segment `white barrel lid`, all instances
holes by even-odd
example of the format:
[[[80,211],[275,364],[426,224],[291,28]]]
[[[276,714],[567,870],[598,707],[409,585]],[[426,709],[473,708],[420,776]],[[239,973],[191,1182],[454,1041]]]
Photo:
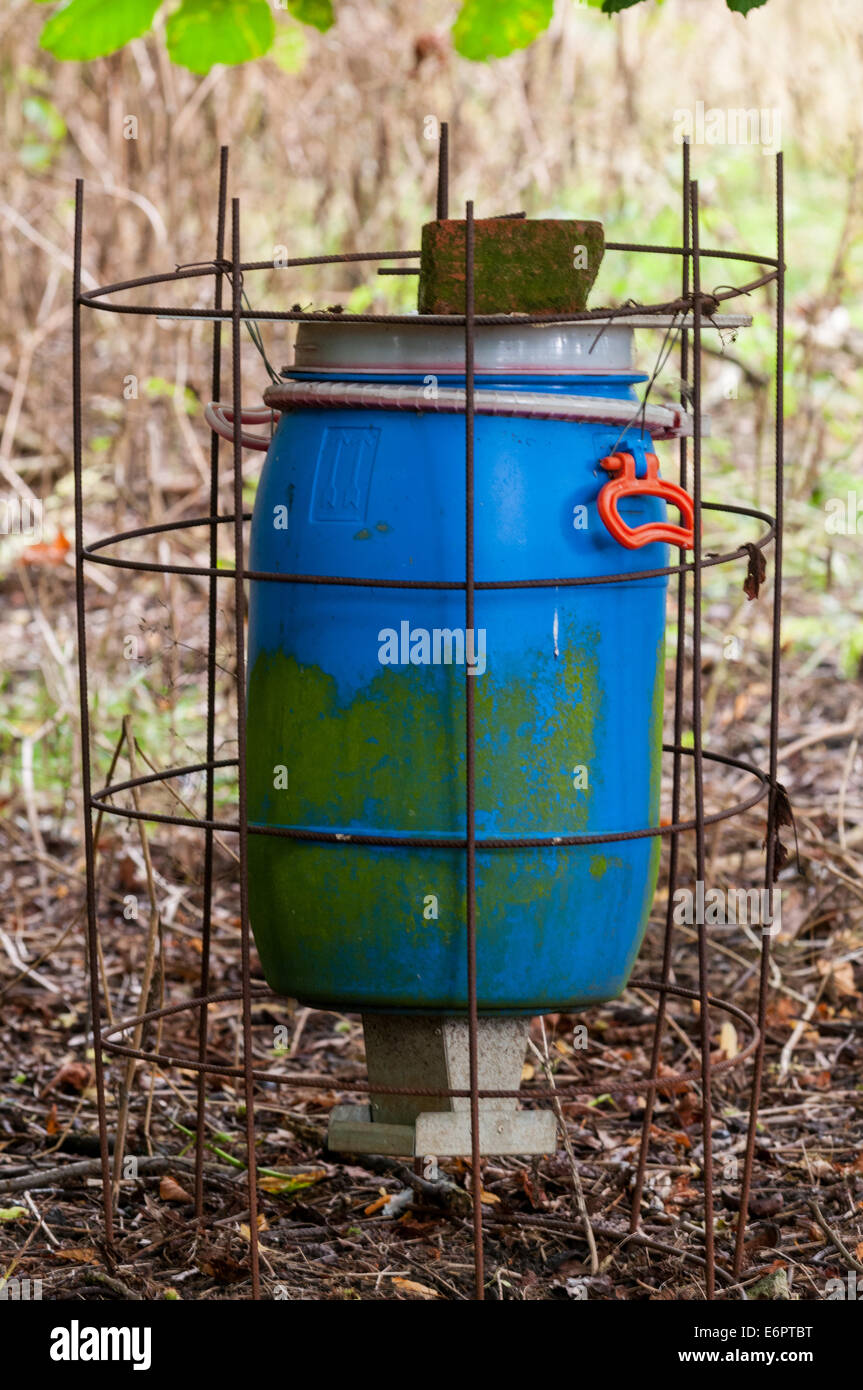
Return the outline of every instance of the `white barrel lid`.
[[[426,324],[418,317],[416,323],[387,324],[328,321],[300,321],[293,364],[284,370],[323,373],[464,373],[464,329],[460,326]],[[607,321],[558,324],[477,325],[475,332],[475,371],[485,374],[532,375],[633,373],[633,327]]]

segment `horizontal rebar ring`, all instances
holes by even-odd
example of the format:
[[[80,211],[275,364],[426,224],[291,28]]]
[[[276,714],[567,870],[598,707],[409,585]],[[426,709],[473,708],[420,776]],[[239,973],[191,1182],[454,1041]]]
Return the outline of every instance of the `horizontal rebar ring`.
[[[239,831],[239,822],[151,812],[113,805],[108,798],[129,790],[203,772],[237,766],[237,759],[220,759],[146,774],[101,788],[89,801],[91,809],[126,819],[232,833]],[[385,835],[365,832],[308,830],[304,828],[249,823],[247,833],[320,843],[356,844],[398,848],[465,849],[465,836],[440,836]],[[631,830],[558,836],[475,838],[477,850],[548,848],[576,845],[595,845],[677,834],[695,830],[698,822],[693,819]],[[764,799],[769,789],[769,775],[745,761],[704,749],[701,756],[706,760],[736,769],[754,777],[759,783],[757,790],[749,797],[721,810],[705,814],[704,825],[714,824],[748,811]],[[694,748],[662,743],[662,752],[687,757],[694,757]]]
[[[160,536],[206,526],[234,524],[234,514],[222,514],[138,527],[98,539],[83,548],[83,560],[131,572],[186,575],[200,578],[235,579],[234,568],[131,560],[102,554],[108,547],[152,536]],[[706,569],[740,560],[750,554],[749,545],[742,545],[732,551],[702,555],[701,560],[644,570],[598,575],[498,581],[475,580],[475,591],[489,591],[540,588],[562,588],[626,583]],[[345,587],[459,591],[465,588],[464,581],[387,579],[352,576],[331,576],[257,571],[243,568],[243,578],[263,582]],[[764,522],[766,529],[751,545],[760,552],[775,539],[775,520],[771,515],[757,509],[730,503],[702,502],[700,511],[713,511],[723,515],[745,516]],[[243,513],[243,521],[251,520],[251,513]]]
[[[111,1025],[100,1033],[100,1045],[108,1052],[165,1066],[189,1070],[206,1075],[242,1079],[245,1075],[244,1067],[225,1063],[210,1063],[129,1046],[117,1040],[116,1035],[188,1010],[205,1008],[212,1004],[242,1001],[242,989],[205,995],[150,1011]],[[552,1099],[562,1091],[577,1090],[607,1094],[623,1094],[639,1088],[654,1091],[670,1091],[701,1080],[701,1069],[690,1072],[667,1074],[662,1077],[633,1077],[620,1084],[609,1084],[607,1077],[601,1081],[555,1078],[553,1087],[522,1088],[517,1091],[478,1089],[476,1093],[480,1099],[518,1098],[524,1100]],[[321,1073],[304,1076],[252,1069],[253,1080],[303,1088],[325,1087],[343,1092],[362,1094],[371,1093],[370,1083],[355,1078],[338,1080]],[[734,1017],[750,1030],[750,1041],[734,1057],[718,1059],[712,1066],[714,1074],[726,1072],[748,1060],[758,1046],[760,1035],[758,1027],[752,1016],[734,1003],[709,995],[708,1005]],[[444,1096],[450,1098],[469,1098],[472,1091],[465,1089],[402,1087],[389,1087],[375,1083],[374,1094]],[[627,987],[693,1000],[701,1000],[700,992],[685,987],[648,979],[632,978]],[[249,993],[253,1004],[275,1001],[281,998],[268,989],[255,988]]]

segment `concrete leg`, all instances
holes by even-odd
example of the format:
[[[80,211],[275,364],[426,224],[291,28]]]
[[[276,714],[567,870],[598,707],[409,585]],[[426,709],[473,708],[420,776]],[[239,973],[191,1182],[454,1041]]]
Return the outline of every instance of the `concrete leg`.
[[[335,1107],[331,1116],[327,1144],[332,1150],[422,1156],[465,1156],[471,1154],[470,1098],[435,1095],[434,1089],[469,1089],[469,1043],[467,1018],[366,1014],[363,1018],[368,1074],[371,1088],[370,1105]],[[515,1097],[480,1099],[480,1150],[483,1154],[536,1153],[553,1152],[556,1147],[556,1120],[552,1111],[520,1111]],[[529,1034],[530,1019],[485,1017],[478,1020],[478,1078],[480,1089],[518,1090]],[[375,1086],[417,1087],[417,1094],[391,1096],[375,1093]]]

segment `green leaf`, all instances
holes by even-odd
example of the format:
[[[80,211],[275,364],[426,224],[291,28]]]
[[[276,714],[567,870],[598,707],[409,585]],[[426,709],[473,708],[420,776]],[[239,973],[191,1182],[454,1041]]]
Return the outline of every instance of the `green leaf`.
[[[62,116],[50,100],[39,94],[31,94],[22,100],[21,109],[27,123],[26,132],[18,152],[19,160],[25,167],[40,171],[49,168],[56,156],[60,145],[66,134],[66,125]]]
[[[332,0],[288,0],[287,8],[289,13],[296,19],[317,29],[322,32],[326,32],[333,24],[335,19]]]
[[[606,14],[610,14],[622,11],[642,2],[644,0],[584,0],[584,3],[593,8],[599,9]],[[664,3],[664,0],[655,0],[656,4],[660,5]]]
[[[68,0],[47,22],[40,35],[40,46],[62,60],[85,61],[112,53],[149,30],[161,0]]]
[[[39,129],[44,136],[52,141],[61,141],[66,135],[66,124],[61,114],[50,100],[43,96],[36,94],[24,98],[21,104],[22,113],[27,121]]]
[[[0,1221],[14,1221],[28,1216],[29,1214],[26,1208],[18,1206],[0,1209]]]
[[[32,170],[41,171],[48,169],[53,161],[57,147],[37,142],[24,144],[19,151],[19,161],[25,167]]]
[[[453,40],[456,51],[464,57],[474,61],[481,61],[494,57],[501,57],[528,46],[549,25],[553,11],[553,0],[465,0],[453,27]]]
[[[296,24],[279,28],[268,56],[283,72],[292,73],[302,70],[307,60],[307,42],[305,34]]]
[[[732,11],[746,15],[751,10],[759,7],[767,3],[767,0],[726,0],[727,7]]]
[[[235,65],[263,55],[272,45],[275,34],[274,18],[268,0],[182,0],[180,7],[168,18],[166,26],[166,42],[170,58],[175,63],[201,75],[206,74],[216,64]]]

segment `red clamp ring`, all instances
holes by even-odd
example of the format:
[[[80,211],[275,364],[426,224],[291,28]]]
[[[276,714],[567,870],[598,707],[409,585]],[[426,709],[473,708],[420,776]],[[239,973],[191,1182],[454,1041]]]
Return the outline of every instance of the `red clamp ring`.
[[[652,453],[645,453],[647,471],[645,478],[637,478],[634,454],[619,452],[599,460],[600,466],[617,474],[602,487],[597,498],[598,512],[611,535],[625,548],[634,549],[653,542],[664,542],[686,550],[694,548],[694,503],[688,493],[678,485],[660,477],[658,457]],[[676,525],[664,522],[647,523],[631,529],[620,516],[617,509],[620,498],[644,494],[658,496],[672,503],[679,508],[684,524]]]

